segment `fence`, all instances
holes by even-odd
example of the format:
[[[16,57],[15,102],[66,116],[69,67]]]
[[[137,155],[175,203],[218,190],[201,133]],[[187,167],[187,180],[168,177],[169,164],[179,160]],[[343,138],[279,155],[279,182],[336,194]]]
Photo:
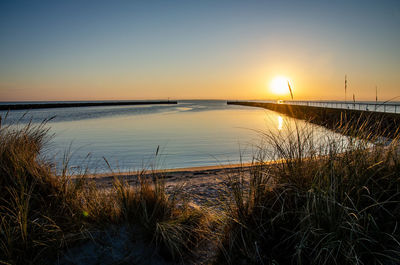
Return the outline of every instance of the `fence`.
[[[304,105],[309,106],[324,107],[328,108],[349,109],[361,110],[366,111],[381,112],[400,113],[400,103],[391,103],[379,102],[375,103],[367,102],[333,101],[278,101],[278,103],[285,104]],[[273,103],[277,103],[277,101],[263,101],[266,102]]]

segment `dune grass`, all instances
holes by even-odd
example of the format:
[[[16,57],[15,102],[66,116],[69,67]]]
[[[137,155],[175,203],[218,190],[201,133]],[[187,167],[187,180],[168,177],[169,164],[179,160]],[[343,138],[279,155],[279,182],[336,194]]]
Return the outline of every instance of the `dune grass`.
[[[228,192],[221,194],[221,202],[212,222],[207,208],[189,206],[189,199],[177,191],[167,195],[163,179],[157,174],[148,175],[146,171],[138,172],[138,182],[130,185],[121,178],[115,177],[113,187],[108,189],[99,188],[84,172],[80,175],[71,176],[68,171],[68,155],[61,175],[56,175],[54,166],[39,155],[49,136],[46,123],[36,125],[29,124],[23,127],[2,126],[0,132],[0,264],[57,264],[57,258],[62,257],[69,248],[78,247],[95,238],[93,231],[106,231],[111,227],[124,227],[129,239],[133,241],[142,240],[152,252],[174,263],[197,263],[192,258],[203,243],[214,239],[218,247],[218,252],[213,263],[221,264],[400,264],[400,152],[397,138],[386,144],[379,138],[371,138],[370,127],[362,136],[360,131],[347,131],[343,141],[327,136],[317,140],[311,127],[295,128],[287,137],[282,134],[263,133],[262,137],[266,146],[260,146],[257,158],[250,170],[250,178],[243,172],[227,176]],[[132,260],[121,260],[116,263],[130,264]]]
[[[189,207],[186,200],[165,195],[163,181],[140,173],[139,181],[134,187],[115,177],[114,188],[108,190],[100,189],[84,174],[72,177],[67,173],[68,162],[60,175],[56,175],[53,164],[40,159],[39,153],[49,138],[45,123],[38,125],[29,124],[23,127],[13,126],[2,126],[0,130],[0,264],[55,264],[56,259],[64,250],[90,240],[90,231],[103,230],[112,225],[121,225],[133,228],[128,230],[133,241],[140,237],[154,252],[168,260],[179,260],[190,255],[197,244],[203,240],[206,234],[207,226],[205,222],[204,213],[199,210]]]
[[[378,138],[373,139],[354,131],[346,133],[357,137],[342,142],[326,136],[323,142],[316,142],[312,130],[296,128],[287,136],[266,133],[262,135],[268,145],[274,147],[272,152],[266,154],[266,149],[261,148],[260,154],[261,159],[252,170],[248,186],[243,178],[238,177],[229,179],[233,195],[227,205],[227,221],[221,242],[216,264],[400,264],[400,156],[398,143],[396,139],[386,146],[378,143]],[[266,158],[279,158],[273,166],[262,162]]]

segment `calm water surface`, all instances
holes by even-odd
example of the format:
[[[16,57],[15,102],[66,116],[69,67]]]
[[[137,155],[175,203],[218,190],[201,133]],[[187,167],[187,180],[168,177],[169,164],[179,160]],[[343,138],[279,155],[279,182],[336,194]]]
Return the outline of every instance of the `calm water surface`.
[[[93,172],[102,172],[110,170],[104,160],[106,158],[113,170],[120,171],[136,170],[144,168],[176,168],[234,163],[251,161],[257,145],[261,142],[261,137],[258,131],[268,131],[283,132],[285,123],[293,123],[292,119],[265,109],[226,105],[226,101],[180,101],[177,105],[118,106],[45,109],[27,111],[12,111],[7,119],[8,124],[19,119],[22,124],[31,119],[35,123],[40,123],[43,119],[55,116],[48,124],[50,131],[54,136],[52,140],[46,147],[43,155],[55,161],[61,167],[64,154],[70,149],[70,166],[86,166]],[[326,130],[318,127],[318,130],[323,132]]]

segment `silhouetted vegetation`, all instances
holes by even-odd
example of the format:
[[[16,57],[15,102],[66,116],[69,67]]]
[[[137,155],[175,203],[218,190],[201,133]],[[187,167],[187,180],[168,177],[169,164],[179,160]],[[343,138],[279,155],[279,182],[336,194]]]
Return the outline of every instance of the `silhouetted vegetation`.
[[[311,129],[295,129],[288,137],[266,133],[262,136],[269,145],[274,147],[272,153],[262,153],[261,160],[253,169],[250,176],[249,185],[245,185],[245,180],[239,177],[230,179],[233,195],[232,199],[227,206],[228,221],[221,244],[217,263],[236,264],[398,264],[400,260],[400,232],[398,227],[400,218],[400,157],[397,139],[393,140],[390,145],[379,144],[378,138],[371,139],[364,135],[341,142],[327,137],[323,143],[315,141]],[[281,158],[272,166],[262,163],[265,157]],[[355,131],[347,133],[354,135]]]
[[[222,194],[217,215],[212,222],[207,208],[189,206],[189,199],[177,191],[167,194],[164,187],[164,181],[157,175],[148,175],[145,171],[139,172],[137,181],[131,185],[116,176],[112,188],[99,188],[85,173],[71,176],[68,171],[68,155],[61,174],[56,175],[54,165],[41,158],[40,151],[49,139],[48,131],[44,123],[37,125],[29,124],[23,127],[14,125],[0,127],[0,264],[56,264],[69,249],[82,246],[96,238],[95,231],[107,231],[112,227],[124,227],[129,240],[145,242],[147,247],[164,259],[177,263],[187,263],[199,249],[204,242],[214,241],[218,248],[214,262],[220,264],[398,264],[400,260],[400,153],[397,139],[393,139],[389,144],[368,134],[362,135],[350,126],[339,128],[354,137],[343,136],[342,140],[325,136],[323,141],[317,140],[311,127],[295,128],[288,136],[266,132],[261,135],[268,149],[260,146],[257,158],[250,170],[250,175],[240,174],[227,176],[228,192]],[[120,263],[138,263],[135,258],[123,257]],[[128,251],[136,254],[134,249]]]
[[[157,253],[167,259],[178,260],[190,256],[196,245],[203,239],[207,229],[202,212],[188,206],[187,201],[166,195],[162,181],[144,176],[139,176],[140,181],[132,187],[115,177],[114,187],[108,190],[100,189],[84,174],[72,176],[68,175],[68,163],[65,163],[65,168],[58,177],[54,172],[54,167],[46,161],[41,160],[39,152],[48,139],[48,131],[43,123],[39,125],[29,124],[23,127],[11,126],[0,127],[0,264],[49,264],[68,247],[79,245],[90,239],[90,232],[105,229],[112,225],[129,226],[132,239],[139,238],[152,245]]]

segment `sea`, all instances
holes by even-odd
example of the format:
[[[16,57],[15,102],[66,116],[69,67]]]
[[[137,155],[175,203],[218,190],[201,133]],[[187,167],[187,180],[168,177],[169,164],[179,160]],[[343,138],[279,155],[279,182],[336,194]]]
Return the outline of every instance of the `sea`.
[[[67,168],[72,172],[77,173],[87,170],[93,173],[136,171],[146,169],[169,169],[204,166],[245,163],[260,159],[260,149],[265,150],[269,148],[265,141],[266,135],[276,134],[284,137],[292,133],[290,128],[306,126],[315,128],[315,137],[325,138],[328,133],[334,137],[341,137],[324,128],[314,125],[307,125],[305,121],[296,120],[269,110],[258,108],[230,105],[221,100],[179,100],[178,104],[162,105],[106,106],[60,108],[53,109],[16,110],[10,112],[0,111],[2,118],[2,126],[21,127],[29,123],[36,127],[44,121],[50,137],[41,153],[41,158],[55,164],[58,171]],[[267,155],[261,159],[273,159]]]

